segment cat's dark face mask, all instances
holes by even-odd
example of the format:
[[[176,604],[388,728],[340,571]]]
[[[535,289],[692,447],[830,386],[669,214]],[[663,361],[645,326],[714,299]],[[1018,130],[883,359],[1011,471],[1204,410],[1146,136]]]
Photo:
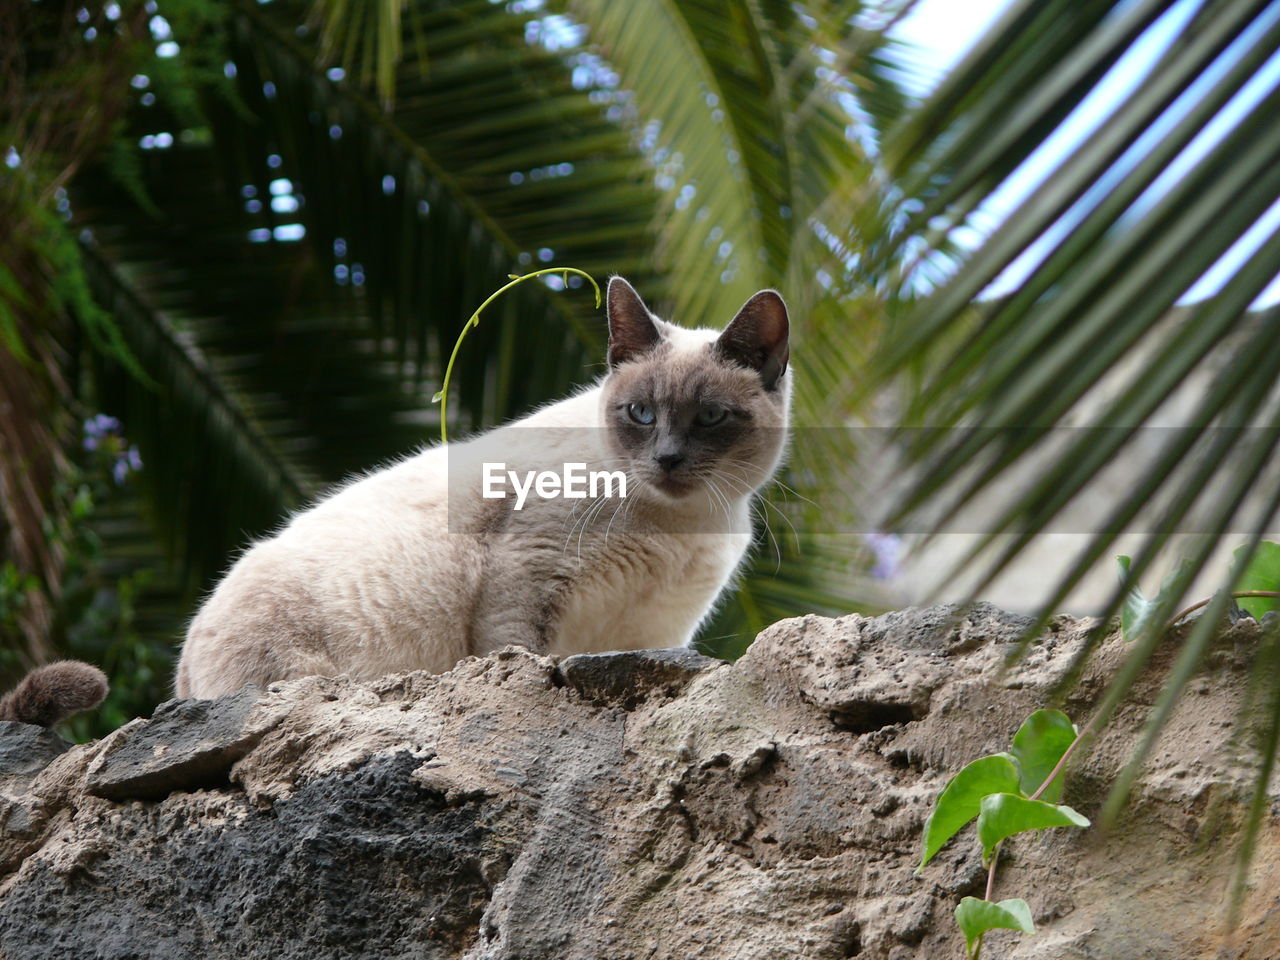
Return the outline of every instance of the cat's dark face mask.
[[[714,337],[700,331],[683,331],[652,316],[632,288],[616,276],[609,285],[610,374],[604,388],[603,411],[613,453],[627,461],[630,475],[665,497],[683,498],[699,492],[713,499],[736,499],[756,489],[773,473],[785,445],[787,402],[788,320],[785,306],[776,292],[763,290],[748,301],[722,333]]]

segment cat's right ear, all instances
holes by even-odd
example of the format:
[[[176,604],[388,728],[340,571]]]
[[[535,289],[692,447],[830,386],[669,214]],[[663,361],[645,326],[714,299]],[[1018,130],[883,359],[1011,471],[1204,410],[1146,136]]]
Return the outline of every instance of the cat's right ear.
[[[607,358],[610,368],[638,358],[654,348],[661,340],[661,334],[654,319],[639,296],[627,281],[619,276],[613,276],[609,282],[606,295],[609,338]]]

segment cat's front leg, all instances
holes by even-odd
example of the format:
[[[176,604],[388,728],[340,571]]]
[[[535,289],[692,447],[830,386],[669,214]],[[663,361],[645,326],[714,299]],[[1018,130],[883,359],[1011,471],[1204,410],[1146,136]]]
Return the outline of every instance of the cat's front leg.
[[[561,580],[555,556],[520,534],[507,534],[489,543],[470,631],[472,655],[482,656],[508,645],[518,646],[537,654],[546,654],[555,613],[556,586]]]

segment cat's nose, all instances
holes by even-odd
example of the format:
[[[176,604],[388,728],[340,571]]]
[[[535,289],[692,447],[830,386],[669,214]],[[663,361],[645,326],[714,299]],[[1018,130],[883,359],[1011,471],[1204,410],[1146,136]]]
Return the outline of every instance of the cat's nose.
[[[685,455],[678,453],[663,453],[655,456],[655,459],[661,468],[668,473],[672,472],[685,462]]]

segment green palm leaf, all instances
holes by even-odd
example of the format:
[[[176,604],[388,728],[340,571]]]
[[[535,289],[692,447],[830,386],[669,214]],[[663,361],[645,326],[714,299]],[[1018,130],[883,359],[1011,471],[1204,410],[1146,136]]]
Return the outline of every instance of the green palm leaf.
[[[183,341],[171,320],[145,303],[136,291],[91,247],[84,254],[97,301],[113,314],[126,342],[155,382],[142,382],[108,358],[98,357],[96,391],[100,403],[125,421],[130,437],[140,445],[146,469],[142,473],[153,515],[166,533],[171,555],[186,557],[198,579],[207,576],[241,544],[245,529],[261,531],[277,521],[283,508],[299,503],[311,486],[274,446],[198,350]]]
[[[1043,605],[1039,626],[1126,530],[1149,531],[1127,578],[1101,608],[1104,619],[1115,614],[1130,587],[1189,530],[1201,532],[1177,589],[1171,591],[1113,685],[1104,709],[1112,710],[1159,643],[1162,625],[1226,532],[1244,530],[1254,542],[1275,516],[1277,503],[1260,482],[1275,453],[1280,416],[1274,384],[1280,371],[1275,312],[1249,313],[1249,307],[1280,271],[1280,232],[1273,232],[1236,259],[1219,291],[1191,307],[1174,306],[1280,197],[1280,91],[1260,68],[1280,51],[1280,11],[1271,3],[1223,2],[1196,9],[1152,0],[1140,3],[1017,3],[922,109],[898,128],[887,147],[897,173],[919,203],[886,251],[918,249],[917,263],[929,264],[932,247],[969,219],[1097,88],[1108,67],[1166,38],[1127,93],[1088,137],[1059,153],[1032,190],[942,283],[918,298],[919,279],[909,273],[882,359],[889,373],[923,369],[923,385],[908,411],[909,420],[938,428],[902,435],[909,459],[923,469],[895,510],[900,523],[928,502],[947,520],[1033,461],[1037,470],[1002,499],[965,564],[982,561],[977,593],[1083,496],[1098,496],[1091,484],[1120,454],[1131,456],[1130,489],[1099,511],[1103,519]],[[1202,654],[1227,601],[1223,593],[1187,639],[1161,702],[1153,709],[1147,741],[1118,786],[1112,812]],[[1188,401],[1183,428],[1161,432],[1151,454],[1139,453],[1133,439],[1193,377],[1210,385]],[[1000,300],[979,300],[980,294],[1021,256],[1035,259]],[[1084,411],[1097,430],[1062,431]]]
[[[621,82],[634,96],[638,122],[656,127],[654,153],[662,178],[671,178],[661,216],[671,219],[660,250],[664,267],[682,276],[672,276],[674,314],[689,321],[726,316],[757,289],[775,282],[786,262],[790,231],[779,211],[791,203],[790,150],[778,141],[785,127],[787,100],[780,86],[775,51],[752,3],[722,4],[652,0],[621,4],[593,1],[571,7],[589,27],[605,59],[619,71]],[[735,271],[722,254],[722,243],[732,245]]]

